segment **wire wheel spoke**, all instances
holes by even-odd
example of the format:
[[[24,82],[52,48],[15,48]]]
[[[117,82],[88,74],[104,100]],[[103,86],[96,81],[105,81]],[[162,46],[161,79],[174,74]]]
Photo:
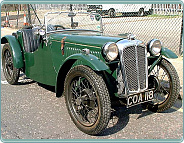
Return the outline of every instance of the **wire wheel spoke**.
[[[80,96],[74,88],[72,86],[72,90],[73,96],[74,94],[76,98]]]
[[[79,121],[80,122],[85,125],[88,126],[93,125],[96,121],[98,118],[98,112],[99,108],[98,106],[97,97],[93,87],[87,79],[83,77],[77,77],[72,81],[71,88],[71,103],[73,107],[75,114]]]
[[[156,80],[155,81],[159,82],[157,83],[157,87],[154,94],[154,99],[152,100],[153,104],[161,104],[166,101],[169,95],[170,95],[171,85],[170,87],[171,83],[170,76],[168,74],[166,70],[163,66],[157,65],[153,70],[151,74],[152,75],[153,75]]]
[[[7,69],[9,75],[10,77],[13,73],[12,69],[8,66]]]
[[[13,61],[12,57],[10,53],[10,51],[6,50],[4,54],[4,66],[6,74],[8,77],[8,78],[12,78],[11,77],[13,74]]]

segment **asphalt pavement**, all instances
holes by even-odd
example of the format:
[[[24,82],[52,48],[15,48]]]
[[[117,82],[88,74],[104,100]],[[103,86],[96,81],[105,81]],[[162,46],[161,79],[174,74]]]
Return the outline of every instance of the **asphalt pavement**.
[[[18,85],[9,85],[5,80],[1,67],[1,135],[2,139],[181,139],[183,136],[183,113],[182,100],[178,99],[175,105],[170,109],[162,113],[154,113],[144,109],[139,105],[128,109],[124,106],[120,107],[115,107],[112,110],[112,115],[107,129],[99,136],[92,136],[85,134],[79,130],[77,128],[73,123],[70,118],[66,108],[64,97],[57,98],[54,91],[54,87],[46,86],[26,78],[22,73]],[[6,29],[1,29],[1,33],[7,34],[7,31],[2,31]]]
[[[181,139],[183,135],[183,116],[182,101],[178,100],[174,107],[162,113],[154,113],[143,109],[140,105],[128,109],[127,110],[125,106],[121,107],[115,107],[112,111],[112,116],[108,127],[105,131],[101,136],[93,136],[87,135],[82,132],[78,130],[71,120],[68,114],[65,103],[64,97],[59,98],[55,97],[54,87],[47,86],[39,84],[29,79],[20,80],[18,85],[11,85],[7,84],[1,70],[1,131],[3,139]]]

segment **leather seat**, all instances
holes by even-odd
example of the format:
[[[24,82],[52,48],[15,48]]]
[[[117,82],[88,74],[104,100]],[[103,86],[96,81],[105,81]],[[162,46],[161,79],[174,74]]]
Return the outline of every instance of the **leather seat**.
[[[22,32],[23,32],[23,36],[24,48],[26,52],[33,52],[38,49],[38,48],[40,44],[40,36],[35,34],[34,35],[34,30],[32,29],[23,29]]]

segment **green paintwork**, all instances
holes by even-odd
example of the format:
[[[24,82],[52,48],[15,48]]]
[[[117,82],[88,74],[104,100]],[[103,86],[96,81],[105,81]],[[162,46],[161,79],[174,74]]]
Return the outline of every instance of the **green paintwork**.
[[[26,76],[38,82],[56,87],[56,92],[59,91],[61,85],[63,85],[65,77],[68,71],[68,69],[66,73],[65,72],[66,65],[71,68],[77,65],[85,65],[91,68],[96,71],[102,71],[106,79],[108,86],[111,90],[111,94],[115,94],[117,92],[117,88],[118,87],[114,86],[117,78],[116,71],[119,61],[114,61],[111,63],[106,62],[102,55],[102,48],[105,43],[110,42],[117,42],[123,38],[111,37],[107,37],[100,35],[100,33],[84,34],[75,32],[53,33],[47,35],[47,41],[42,40],[40,46],[36,51],[27,53],[24,49],[23,45],[22,32],[18,30],[17,35],[17,39],[13,36],[7,36],[3,37],[6,38],[10,44],[11,48],[12,49],[16,67],[19,68],[23,67],[25,64],[25,72]],[[173,52],[166,48],[162,48],[161,55],[157,57],[153,57],[154,62],[150,67],[148,72],[150,73],[153,69],[161,60],[163,55],[168,58],[178,58]],[[61,45],[61,41],[65,36],[64,45],[64,55],[62,55]],[[90,50],[90,54],[85,54],[82,50],[86,48]],[[73,62],[67,62],[71,60]],[[23,52],[22,55],[21,48]],[[152,58],[151,56],[147,58]]]
[[[147,59],[152,58],[155,60],[148,70],[148,75],[149,75],[156,65],[161,61],[162,57],[162,55],[161,55],[157,57],[147,57],[149,58]]]
[[[24,66],[23,58],[22,53],[22,51],[20,45],[18,41],[15,37],[10,35],[5,35],[7,36],[2,37],[1,41],[3,42],[0,44],[5,44],[5,43],[7,40],[9,44],[13,54],[13,61],[14,67],[19,68],[23,68]]]
[[[167,48],[162,47],[160,56],[156,57],[155,56],[153,57],[147,57],[149,58],[147,59],[152,58],[155,60],[148,70],[148,74],[152,73],[151,72],[157,64],[161,61],[163,55],[164,56],[167,58],[171,58],[174,59],[179,57],[173,52]]]
[[[105,43],[110,42],[116,42],[121,39],[123,38],[112,37],[98,36],[83,35],[79,33],[71,34],[69,32],[65,34],[54,34],[50,35],[50,39],[52,40],[53,39],[60,42],[62,38],[66,36],[67,37],[65,41],[68,42],[74,43],[77,44],[84,45],[91,47],[101,48]],[[98,34],[99,33],[95,34],[98,35]]]
[[[85,55],[87,54],[78,53],[80,54],[74,54],[65,59],[64,63],[63,64],[67,61],[73,59],[77,60],[82,61],[83,65],[89,66],[90,67],[94,70],[99,71],[101,71],[109,69],[109,67],[103,62],[98,58],[95,56],[91,54]]]
[[[21,47],[23,47],[24,46],[23,41],[22,35],[22,31],[18,30],[17,33],[17,38],[19,42]],[[22,49],[23,51],[25,50],[23,49]]]
[[[167,58],[175,59],[179,57],[173,52],[167,48],[163,47],[162,47],[161,51],[161,55],[163,55]]]
[[[15,58],[16,61],[17,59],[22,61],[22,65],[18,64],[17,68],[23,67],[25,64],[25,72],[26,76],[38,82],[49,85],[54,86],[58,86],[56,85],[57,81],[57,77],[60,70],[62,70],[62,65],[67,61],[73,59],[77,60],[76,61],[74,65],[81,64],[91,67],[94,70],[100,71],[105,70],[109,70],[109,68],[106,64],[104,59],[102,56],[101,51],[101,47],[107,42],[115,42],[119,40],[120,38],[97,36],[95,35],[89,36],[77,34],[75,32],[75,35],[66,33],[64,34],[52,34],[48,35],[48,41],[47,45],[46,42],[42,41],[39,47],[36,51],[27,53],[24,49],[23,44],[22,33],[21,31],[17,31],[17,39],[14,38],[16,37],[11,36],[7,36],[8,41],[10,41],[10,44],[15,54],[16,55],[13,54]],[[63,37],[67,37],[65,41],[64,54],[65,55],[62,55],[61,48],[61,40]],[[88,55],[82,54],[81,50],[83,49],[86,48],[90,49],[90,54]],[[22,46],[23,53],[23,55],[21,51],[20,53]],[[21,52],[21,56],[20,58],[20,54]],[[24,58],[24,63],[23,61]]]
[[[105,64],[106,62],[102,55],[101,50],[101,48],[105,43],[110,42],[116,42],[122,38],[119,38],[98,36],[96,36],[100,33],[96,33],[92,35],[83,35],[80,33],[76,33],[72,34],[69,32],[65,32],[67,33],[57,33],[48,35],[48,45],[50,46],[52,57],[53,64],[54,68],[57,73],[56,77],[60,77],[56,82],[56,92],[58,91],[60,84],[63,84],[66,73],[65,72],[64,76],[62,71],[66,70],[64,66],[63,68],[64,63],[65,63],[70,60],[76,60],[74,63],[72,62],[73,65],[68,65],[68,67],[72,67],[78,65],[85,65],[90,67],[95,70],[100,71],[106,70],[110,72],[111,72],[108,66],[108,65]],[[64,36],[65,38],[64,55],[62,55],[61,46],[61,41]],[[90,54],[88,55],[82,54],[82,49],[86,48],[90,50]],[[59,80],[63,79],[63,81]]]
[[[30,53],[24,52],[25,64],[25,72],[26,76],[38,82],[49,85],[54,86],[55,86],[56,80],[56,75],[57,75],[55,71],[53,66],[51,52],[49,46],[46,46],[44,42],[43,45],[41,43],[38,49],[32,53],[31,51]]]
[[[83,49],[87,48],[90,49],[90,53],[100,59],[101,60],[98,60],[92,61],[96,63],[90,64],[93,62],[87,62],[85,63],[83,58],[83,63],[84,64],[89,66],[93,66],[91,68],[99,67],[95,70],[99,70],[101,65],[102,63],[102,68],[106,60],[102,57],[101,50],[101,48],[105,43],[110,42],[117,42],[120,38],[111,37],[95,36],[87,36],[78,34],[77,36],[75,32],[75,35],[69,34],[51,34],[49,40],[49,44],[51,48],[54,67],[57,72],[57,74],[60,70],[62,63],[67,62],[64,60],[74,54],[78,54],[83,55],[81,54],[80,54],[82,50]],[[63,37],[66,37],[65,42],[64,51],[64,55],[61,54],[61,41]],[[99,64],[98,66],[94,66],[94,64]],[[95,61],[99,61],[98,63]],[[80,58],[82,59],[81,57],[78,58]]]

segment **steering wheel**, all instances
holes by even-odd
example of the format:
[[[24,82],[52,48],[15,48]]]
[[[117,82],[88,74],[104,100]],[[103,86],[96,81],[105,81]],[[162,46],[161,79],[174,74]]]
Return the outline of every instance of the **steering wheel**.
[[[57,30],[59,28],[65,29],[65,27],[61,25],[53,25],[54,29]]]

